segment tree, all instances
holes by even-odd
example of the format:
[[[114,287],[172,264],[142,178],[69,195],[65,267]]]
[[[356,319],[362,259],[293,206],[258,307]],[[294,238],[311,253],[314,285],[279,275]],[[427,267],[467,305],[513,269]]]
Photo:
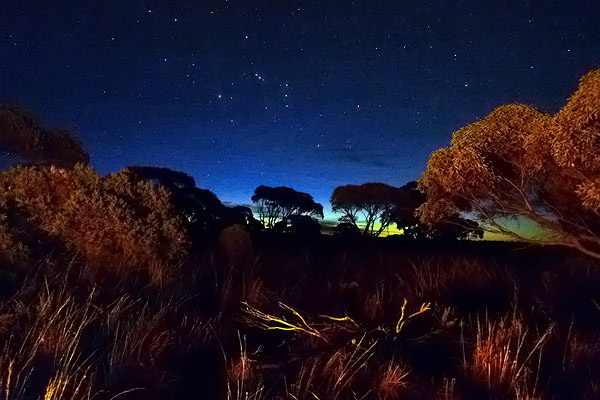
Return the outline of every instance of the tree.
[[[457,214],[450,217],[445,221],[429,226],[421,223],[417,214],[417,210],[426,200],[425,194],[419,190],[418,185],[416,181],[411,181],[398,189],[395,194],[391,215],[392,222],[396,224],[398,229],[402,229],[405,236],[416,239],[460,240],[482,238],[483,232],[476,221],[471,220],[464,218]]]
[[[17,166],[0,174],[0,203],[10,215],[20,215],[41,232],[72,250],[81,254],[90,262],[105,265],[147,265],[154,262],[176,262],[186,253],[188,244],[186,232],[166,190],[162,188],[156,188],[129,171],[123,170],[106,178],[97,174],[90,168],[78,164],[72,169],[63,169],[52,166]]]
[[[171,194],[174,202],[190,232],[194,235],[214,231],[218,220],[220,219],[224,206],[215,194],[208,190],[197,187],[194,178],[183,172],[172,170],[168,168],[164,168],[147,166],[131,166],[126,168],[155,186],[161,186],[168,190]]]
[[[314,237],[320,235],[321,225],[313,218],[306,215],[290,215],[290,216],[274,225],[273,229],[275,232],[295,235],[307,237]]]
[[[462,211],[472,212],[488,231],[503,233],[515,239],[532,242],[554,243],[574,248],[594,258],[600,258],[600,69],[590,72],[581,78],[578,89],[559,112],[554,115],[545,114],[527,105],[512,104],[499,107],[486,117],[455,132],[450,147],[438,150],[430,158],[427,169],[418,185],[427,194],[427,200],[419,211],[421,221],[429,224],[450,219]],[[506,227],[507,218],[525,218],[536,222],[547,234],[547,238],[528,238]]]
[[[47,163],[62,167],[71,167],[78,163],[87,165],[89,161],[89,156],[81,143],[71,131],[64,129],[55,129],[49,130],[42,127],[38,119],[31,113],[20,108],[0,103],[0,151],[13,155],[20,161],[35,164]]]
[[[359,185],[346,185],[338,187],[334,190],[331,199],[332,210],[342,214],[338,221],[351,224],[358,228],[360,216],[361,215],[365,225],[362,229],[363,235],[378,236],[394,221],[394,211],[400,195],[400,189],[383,183],[366,183]],[[380,223],[376,229],[376,222]]]
[[[262,185],[257,187],[252,198],[260,221],[265,228],[272,229],[278,222],[293,223],[290,218],[296,216],[302,216],[323,218],[323,208],[321,204],[315,202],[312,196],[306,193],[300,192],[288,187],[271,187]]]
[[[333,211],[342,213],[338,231],[360,232],[359,221],[364,221],[365,225],[362,229],[362,235],[378,236],[388,227],[392,224],[396,224],[397,228],[402,231],[406,237],[417,239],[429,238],[458,239],[464,239],[478,236],[469,234],[469,232],[478,230],[478,223],[464,219],[457,215],[453,215],[448,222],[427,226],[421,223],[417,215],[417,210],[426,200],[425,194],[420,191],[416,181],[411,181],[401,187],[396,187],[381,183],[371,183],[360,185],[347,185],[336,188],[333,193],[331,200]]]
[[[255,221],[252,215],[252,211],[247,207],[240,206],[228,207],[223,204],[214,193],[209,190],[196,187],[195,179],[186,173],[165,168],[146,166],[133,166],[126,168],[153,185],[163,187],[170,192],[175,206],[179,212],[186,227],[191,236],[198,241],[210,236],[223,227],[237,223],[251,226]]]
[[[425,235],[430,238],[444,241],[463,240],[471,240],[482,239],[484,232],[479,223],[473,220],[461,217],[460,215],[456,215],[446,220],[438,222],[435,226],[435,228],[428,228],[425,224],[418,225],[425,228]]]
[[[334,232],[345,237],[357,237],[361,235],[361,232],[359,228],[354,224],[346,222],[341,222],[340,224],[336,225],[333,229]]]
[[[411,181],[394,191],[391,208],[391,222],[395,223],[398,229],[403,229],[406,236],[418,237],[415,232],[420,231],[424,232],[416,214],[417,208],[425,202],[425,195],[419,190],[415,181]]]
[[[16,265],[25,265],[29,260],[29,249],[24,242],[20,240],[17,230],[8,221],[8,216],[4,213],[0,213],[0,263],[6,263]]]

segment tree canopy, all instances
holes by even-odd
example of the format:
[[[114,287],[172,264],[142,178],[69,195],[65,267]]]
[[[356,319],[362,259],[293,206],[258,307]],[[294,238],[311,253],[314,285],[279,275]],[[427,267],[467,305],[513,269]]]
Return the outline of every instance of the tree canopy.
[[[200,240],[225,226],[237,223],[248,225],[256,222],[253,218],[251,210],[247,207],[240,206],[228,207],[222,203],[214,193],[209,190],[197,187],[194,178],[185,173],[167,168],[144,166],[133,166],[126,168],[155,186],[162,186],[170,192],[175,206],[179,212],[188,231],[193,238]]]
[[[453,134],[450,147],[438,150],[430,157],[427,170],[418,184],[426,194],[428,199],[419,211],[420,221],[430,224],[449,219],[465,210],[471,212],[485,224],[485,230],[503,233],[519,240],[550,242],[574,248],[592,257],[600,258],[600,69],[588,73],[581,78],[578,88],[561,110],[554,115],[548,115],[522,103],[500,106],[483,119],[466,126]],[[508,218],[529,218],[546,231],[547,238],[527,238],[508,228],[505,222]]]
[[[391,207],[391,222],[395,223],[399,229],[403,229],[407,231],[418,227],[420,223],[416,214],[417,208],[425,202],[425,195],[419,190],[416,181],[411,181],[401,187],[394,190]]]
[[[315,202],[312,196],[306,193],[300,192],[288,187],[272,187],[260,185],[255,190],[252,200],[255,205],[259,220],[264,227],[271,229],[279,222],[290,220],[291,223],[290,217],[299,216],[303,216],[323,218],[323,206]]]
[[[383,183],[374,182],[357,185],[345,185],[336,188],[331,197],[331,203],[333,211],[342,214],[339,219],[342,223],[350,224],[359,229],[359,221],[365,221],[362,230],[363,235],[379,236],[391,223],[406,224],[416,223],[414,213],[419,203],[415,188],[407,186],[399,188]]]
[[[362,232],[363,235],[378,236],[392,224],[396,224],[397,228],[402,231],[406,237],[415,238],[464,239],[479,236],[478,224],[474,221],[461,218],[456,214],[447,221],[437,223],[433,226],[426,226],[421,223],[417,215],[417,210],[426,201],[425,194],[420,191],[416,181],[411,181],[401,187],[396,187],[381,183],[370,183],[359,185],[347,185],[336,188],[333,193],[331,200],[333,211],[343,214],[339,219],[341,223],[336,231],[349,233],[354,232]],[[358,227],[364,220],[364,227]]]
[[[19,161],[34,164],[48,163],[63,167],[71,167],[78,163],[87,165],[89,161],[89,156],[80,141],[71,131],[64,129],[45,129],[32,113],[17,107],[5,104],[0,104],[0,151],[14,156]]]
[[[0,174],[0,208],[12,217],[21,216],[35,229],[71,249],[81,254],[89,261],[101,264],[134,265],[177,261],[186,253],[188,243],[184,227],[173,206],[168,192],[162,188],[156,188],[129,171],[123,170],[106,178],[97,174],[90,168],[79,164],[72,169],[63,169],[52,166],[17,166]]]

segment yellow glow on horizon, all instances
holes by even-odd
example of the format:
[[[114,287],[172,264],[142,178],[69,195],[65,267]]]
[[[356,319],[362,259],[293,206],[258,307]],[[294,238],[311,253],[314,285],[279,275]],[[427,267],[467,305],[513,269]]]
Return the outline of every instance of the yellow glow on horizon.
[[[526,239],[531,239],[537,241],[543,241],[552,242],[551,235],[537,224],[534,221],[522,218],[514,220],[501,221],[500,224],[505,228],[512,231]],[[489,232],[484,231],[484,236],[483,240],[494,241],[514,241],[517,239],[501,233]]]
[[[403,235],[404,233],[404,229],[402,228],[398,229],[398,227],[394,224],[390,225],[385,229],[381,232],[380,237],[384,237],[392,235]],[[381,225],[381,223],[375,223],[373,226],[373,231],[376,232],[380,229]],[[365,223],[358,222],[358,228],[362,231],[363,231],[365,227]]]

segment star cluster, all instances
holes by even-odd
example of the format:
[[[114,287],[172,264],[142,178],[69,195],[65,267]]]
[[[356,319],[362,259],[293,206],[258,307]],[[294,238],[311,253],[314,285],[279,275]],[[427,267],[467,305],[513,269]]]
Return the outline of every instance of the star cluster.
[[[592,1],[573,2],[561,1],[542,2],[422,1],[214,1],[42,2],[26,0],[4,4],[0,19],[0,50],[5,59],[0,68],[0,97],[30,107],[49,123],[73,126],[90,149],[93,167],[104,173],[135,164],[164,166],[190,173],[202,187],[212,190],[224,201],[247,203],[256,185],[286,185],[312,194],[325,205],[335,186],[376,180],[399,186],[420,176],[432,151],[447,145],[452,132],[504,103],[519,101],[552,112],[562,105],[580,75],[600,65],[600,8]]]

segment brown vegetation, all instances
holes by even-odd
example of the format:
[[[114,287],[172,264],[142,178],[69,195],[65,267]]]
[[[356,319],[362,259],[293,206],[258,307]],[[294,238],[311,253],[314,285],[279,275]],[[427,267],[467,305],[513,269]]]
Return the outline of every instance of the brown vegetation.
[[[500,106],[486,117],[455,132],[450,147],[439,150],[432,155],[425,173],[419,184],[427,196],[427,201],[419,210],[421,220],[426,223],[436,223],[465,210],[470,211],[487,224],[486,230],[503,233],[517,239],[531,242],[536,239],[526,238],[506,227],[506,220],[517,217],[532,220],[545,230],[547,237],[538,239],[574,248],[592,257],[600,258],[600,227],[598,216],[600,204],[600,69],[584,75],[578,88],[560,112],[550,116],[522,103]]]
[[[7,152],[16,156],[18,160],[30,163],[51,163],[58,166],[71,167],[78,163],[85,164],[89,163],[89,156],[78,138],[70,131],[66,129],[47,129],[43,127],[38,119],[30,112],[21,108],[5,104],[0,104],[0,151]]]
[[[171,204],[168,192],[161,188],[154,187],[125,170],[105,178],[97,174],[89,167],[78,165],[73,169],[62,169],[51,166],[18,166],[0,174],[0,205],[13,219],[20,218],[15,224],[22,224],[21,228],[39,232],[81,254],[88,260],[102,264],[129,265],[149,264],[156,261],[177,262],[185,252],[187,245],[186,235],[176,211]]]
[[[600,395],[598,376],[600,365],[598,337],[600,278],[596,268],[582,269],[574,256],[547,249],[516,250],[508,244],[467,243],[432,254],[426,243],[380,239],[366,247],[353,248],[333,236],[309,245],[267,235],[254,238],[252,260],[221,258],[218,245],[195,262],[171,268],[171,279],[151,285],[151,277],[139,270],[121,269],[119,274],[97,275],[93,281],[85,276],[86,262],[48,259],[26,273],[18,271],[12,291],[4,291],[0,306],[0,343],[2,347],[0,392],[3,399],[41,398],[102,399],[222,398],[241,399],[354,399],[436,398],[441,399],[591,399]],[[340,286],[340,271],[346,275],[355,285]],[[512,257],[518,251],[520,262]]]
[[[526,215],[554,233],[555,241],[598,259],[596,175],[600,71],[584,76],[579,89],[562,111],[552,118],[522,104],[506,106],[456,133],[451,147],[435,153],[421,184],[429,196],[420,211],[422,220],[433,223],[445,218],[461,228],[430,241],[431,231],[389,238],[320,235],[312,217],[321,215],[322,209],[309,195],[286,188],[259,187],[255,195],[263,225],[254,223],[249,208],[227,208],[210,192],[197,188],[191,176],[171,170],[140,167],[103,177],[81,163],[67,169],[51,165],[18,166],[0,174],[0,399],[146,400],[159,399],[454,399],[600,399],[600,270],[595,260],[554,247],[521,247],[517,244],[446,240],[477,227],[458,217],[460,211],[469,208],[501,231],[497,218]],[[352,203],[356,187],[341,186],[332,197],[349,225],[357,228],[357,213],[364,207],[368,233],[378,234],[373,224],[412,221],[417,202],[384,199],[399,188],[366,184],[365,202]],[[23,118],[23,140],[36,142],[28,130],[37,123],[22,113],[0,121],[0,132],[11,132]],[[415,185],[407,185],[408,198],[419,200]],[[186,228],[197,230],[192,252]]]

